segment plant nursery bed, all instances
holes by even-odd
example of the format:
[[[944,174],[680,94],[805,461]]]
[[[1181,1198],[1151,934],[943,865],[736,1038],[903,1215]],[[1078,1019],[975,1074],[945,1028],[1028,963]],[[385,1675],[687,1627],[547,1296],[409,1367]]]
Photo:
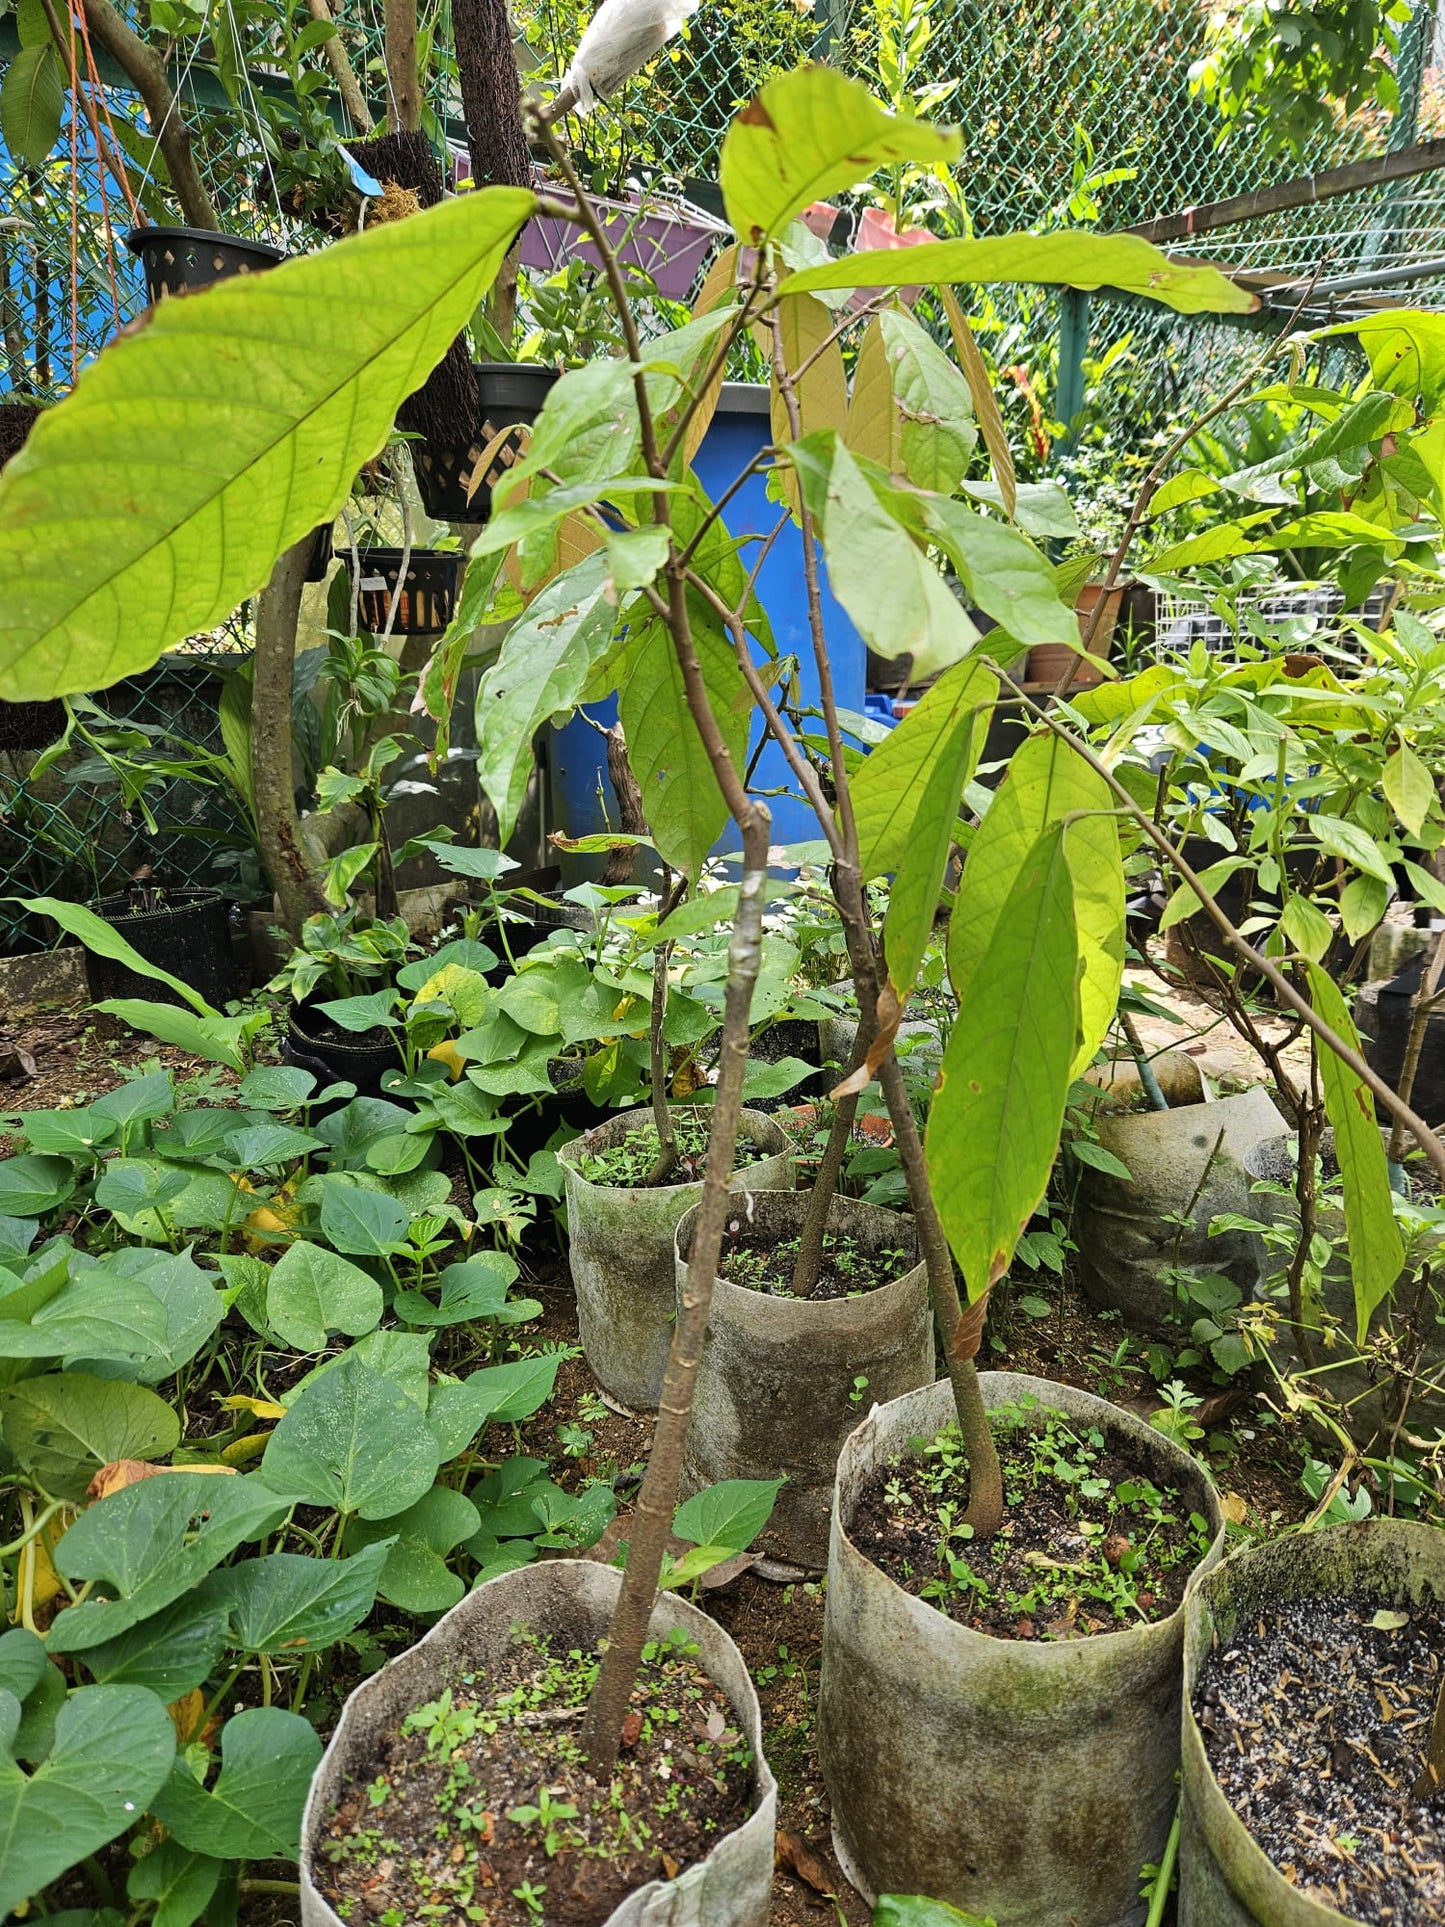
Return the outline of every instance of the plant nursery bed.
[[[1268,1604],[1208,1659],[1195,1708],[1211,1766],[1226,1796],[1263,1851],[1302,1894],[1370,1927],[1431,1927],[1445,1917],[1445,1788],[1418,1802],[1411,1795],[1424,1765],[1445,1650],[1445,1609],[1436,1604],[1405,1614],[1362,1600],[1333,1599]]]
[[[624,1746],[614,1775],[602,1785],[587,1771],[577,1734],[597,1665],[595,1654],[558,1648],[517,1628],[507,1666],[484,1675],[464,1675],[438,1698],[408,1714],[371,1763],[346,1784],[323,1851],[335,1870],[326,1891],[342,1918],[405,1925],[419,1919],[460,1927],[481,1917],[496,1927],[523,1927],[543,1920],[556,1927],[599,1927],[630,1891],[655,1879],[670,1879],[699,1860],[752,1810],[753,1761],[718,1690],[691,1658],[697,1649],[680,1639],[649,1644],[624,1728]]]
[[[745,1216],[735,1215],[727,1221],[719,1274],[736,1285],[767,1295],[792,1298],[791,1276],[802,1240],[799,1236],[768,1243],[761,1234],[750,1230]],[[869,1252],[852,1236],[824,1235],[821,1265],[816,1287],[806,1295],[810,1303],[860,1296],[884,1286],[912,1268],[916,1261],[906,1250]]]
[[[1140,1468],[1109,1446],[1102,1433],[1040,1408],[1017,1407],[996,1421],[1007,1503],[1006,1522],[994,1537],[976,1545],[964,1519],[970,1482],[961,1436],[952,1425],[932,1439],[914,1441],[914,1454],[879,1470],[870,1481],[849,1531],[854,1543],[895,1582],[965,1626],[1002,1638],[1057,1640],[1078,1638],[1168,1617],[1179,1605],[1192,1568],[1209,1548],[1208,1522],[1187,1512],[1178,1494],[1156,1486]]]

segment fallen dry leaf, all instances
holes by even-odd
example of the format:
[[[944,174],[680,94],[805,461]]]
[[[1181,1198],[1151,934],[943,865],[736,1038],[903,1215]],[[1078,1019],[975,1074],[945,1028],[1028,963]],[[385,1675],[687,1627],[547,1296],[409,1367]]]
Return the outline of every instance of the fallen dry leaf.
[[[201,1463],[180,1465],[160,1465],[133,1459],[121,1459],[105,1465],[95,1474],[87,1488],[87,1497],[95,1502],[145,1479],[170,1473],[185,1472],[208,1474],[236,1474],[236,1468],[230,1465]]]
[[[622,1725],[620,1743],[623,1748],[629,1749],[635,1746],[642,1732],[643,1720],[641,1713],[634,1711],[626,1715]]]
[[[1220,1497],[1221,1510],[1224,1517],[1230,1524],[1241,1525],[1246,1521],[1248,1508],[1245,1500],[1239,1493],[1227,1492]]]
[[[197,1726],[205,1709],[205,1696],[200,1688],[196,1688],[168,1705],[167,1709],[175,1731],[178,1746],[183,1747],[189,1744],[196,1735]]]
[[[34,1079],[37,1074],[37,1065],[33,1053],[21,1047],[0,1051],[0,1081],[9,1084],[20,1084]]]
[[[671,1880],[676,1878],[680,1870],[680,1864],[663,1850],[660,1855],[666,1877]]]
[[[778,1869],[795,1877],[821,1895],[830,1897],[836,1892],[836,1885],[821,1862],[798,1835],[779,1830],[775,1842],[775,1864]]]

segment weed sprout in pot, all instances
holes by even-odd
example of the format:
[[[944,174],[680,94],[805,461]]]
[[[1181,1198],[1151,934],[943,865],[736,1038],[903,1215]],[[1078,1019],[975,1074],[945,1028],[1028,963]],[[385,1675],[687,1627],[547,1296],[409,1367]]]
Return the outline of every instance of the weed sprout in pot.
[[[1341,1922],[1425,1927],[1445,1916],[1445,1724],[1437,1714],[1445,1636],[1445,1536],[1434,1526],[1381,1518],[1298,1534],[1237,1552],[1200,1580],[1187,1599],[1179,1915],[1181,1927],[1340,1927]]]
[[[835,1197],[829,1206],[821,1275],[807,1297],[792,1295],[791,1276],[811,1198],[805,1192],[740,1192],[727,1226],[685,1449],[684,1485],[690,1492],[723,1479],[787,1476],[760,1547],[771,1556],[817,1570],[826,1565],[832,1487],[838,1455],[863,1410],[932,1383],[934,1344],[926,1274],[911,1219],[856,1200]],[[684,1287],[695,1208],[682,1217],[676,1233],[678,1289]]]
[[[1216,1491],[1203,1467],[1132,1414],[1074,1388],[1017,1374],[983,1373],[979,1379],[1002,1455],[1011,1522],[1006,1532],[975,1543],[955,1525],[964,1507],[937,1499],[950,1458],[951,1387],[943,1381],[874,1410],[843,1447],[835,1490],[819,1705],[819,1754],[833,1809],[833,1839],[845,1872],[862,1893],[926,1893],[1007,1927],[1073,1922],[1079,1927],[1139,1927],[1139,1868],[1158,1860],[1173,1819],[1178,1758],[1184,1586],[1191,1571],[1218,1558],[1225,1528]]]
[[[589,1773],[576,1737],[597,1641],[608,1629],[623,1575],[592,1561],[552,1560],[498,1577],[472,1592],[421,1640],[352,1693],[313,1782],[302,1827],[301,1914],[304,1927],[333,1927],[374,1915],[382,1897],[406,1920],[425,1918],[424,1908],[481,1908],[469,1917],[502,1922],[581,1918],[609,1927],[763,1927],[770,1911],[777,1789],[763,1754],[760,1707],[740,1653],[719,1625],[671,1593],[661,1593],[653,1611],[630,1744],[623,1749],[618,1777],[628,1800],[585,1823],[580,1810]]]
[[[701,1176],[711,1109],[692,1105],[671,1110],[681,1149],[699,1173],[695,1181],[649,1186],[646,1179],[658,1153],[651,1109],[623,1112],[561,1149],[573,1276],[583,1350],[605,1392],[630,1409],[657,1409],[675,1316],[674,1236],[679,1220],[702,1196]],[[795,1164],[787,1137],[775,1121],[759,1112],[743,1111],[733,1188],[756,1192],[791,1189]]]

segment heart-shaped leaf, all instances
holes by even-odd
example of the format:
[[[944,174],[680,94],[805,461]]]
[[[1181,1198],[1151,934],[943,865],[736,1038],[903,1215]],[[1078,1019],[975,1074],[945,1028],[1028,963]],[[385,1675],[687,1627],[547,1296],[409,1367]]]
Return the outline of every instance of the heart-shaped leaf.
[[[321,1755],[321,1741],[307,1720],[278,1708],[251,1708],[230,1718],[220,1736],[221,1771],[212,1791],[203,1790],[188,1767],[178,1761],[163,1789],[150,1802],[152,1811],[179,1844],[193,1852],[224,1859],[298,1857],[300,1820],[307,1789]]]
[[[379,1324],[385,1304],[380,1286],[361,1269],[334,1253],[307,1241],[298,1241],[287,1248],[272,1270],[266,1289],[265,1316],[279,1337],[302,1352],[323,1351],[329,1333],[339,1331],[355,1338],[367,1334]]]
[[[221,1870],[220,1861],[189,1853],[172,1841],[162,1841],[132,1867],[127,1886],[127,1896],[134,1901],[152,1900],[158,1903],[149,1927],[188,1927],[204,1917],[217,1886]]]
[[[732,1553],[746,1550],[766,1525],[784,1479],[770,1481],[728,1480],[703,1489],[677,1508],[673,1528],[677,1537],[697,1546],[726,1547]]]
[[[395,1197],[330,1177],[322,1182],[321,1229],[328,1242],[338,1251],[366,1257],[381,1257],[393,1252],[404,1240],[410,1215]]]
[[[54,1496],[82,1500],[90,1480],[101,1466],[123,1458],[157,1460],[173,1450],[180,1438],[180,1421],[170,1405],[142,1386],[76,1372],[53,1374],[23,1381],[0,1392],[0,1420],[6,1444],[21,1466]]]
[[[208,1604],[198,1593],[188,1593],[173,1604],[113,1638],[83,1650],[83,1663],[99,1683],[144,1686],[168,1704],[206,1683],[225,1644],[226,1614],[221,1607]]]
[[[58,1715],[51,1754],[29,1776],[5,1750],[0,1750],[0,1913],[7,1914],[70,1867],[131,1826],[164,1783],[175,1753],[174,1731],[164,1705],[152,1694],[138,1687],[84,1687],[71,1695]]]
[[[440,1303],[434,1303],[420,1291],[410,1290],[398,1294],[393,1306],[398,1317],[415,1326],[438,1327],[499,1316],[506,1304],[507,1291],[518,1274],[518,1266],[506,1253],[485,1253],[464,1262],[448,1266],[440,1276]]]
[[[229,1641],[248,1652],[289,1653],[316,1649],[330,1644],[360,1623],[372,1607],[390,1541],[381,1539],[350,1558],[324,1560],[302,1554],[279,1553],[237,1563],[211,1575],[204,1588],[206,1600],[226,1609]]]
[[[414,1503],[432,1485],[440,1462],[437,1444],[414,1402],[393,1382],[349,1352],[306,1387],[277,1426],[262,1461],[262,1476],[278,1491],[296,1495],[310,1503],[371,1519],[384,1519]]]

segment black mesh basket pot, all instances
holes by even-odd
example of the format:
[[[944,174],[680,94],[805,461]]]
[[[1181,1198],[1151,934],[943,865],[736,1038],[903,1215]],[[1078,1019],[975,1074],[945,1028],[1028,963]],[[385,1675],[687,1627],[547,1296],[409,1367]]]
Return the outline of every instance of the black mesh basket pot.
[[[459,552],[413,549],[409,556],[401,548],[364,548],[359,550],[359,619],[362,627],[377,636],[386,632],[392,599],[396,594],[396,609],[390,632],[394,635],[426,636],[443,633],[451,622],[464,558]]]
[[[316,1003],[330,1000],[324,995],[295,1007],[287,1021],[283,1052],[286,1061],[313,1072],[322,1088],[337,1081],[351,1082],[360,1096],[379,1096],[385,1073],[403,1068],[402,1053],[394,1035],[381,1026],[363,1033],[347,1032],[331,1023]]]
[[[142,910],[134,893],[103,898],[92,907],[138,954],[198,991],[213,1007],[222,1008],[239,993],[231,942],[228,906],[220,893],[196,888],[156,892],[157,908]],[[91,999],[134,998],[180,1005],[185,1001],[167,986],[87,949],[84,960]]]
[[[0,752],[40,751],[58,741],[66,727],[66,704],[58,700],[15,703],[0,701]]]
[[[148,302],[153,304],[163,296],[195,290],[234,276],[258,272],[274,266],[287,258],[285,250],[264,243],[188,227],[143,227],[127,232],[125,245],[142,260]]]
[[[440,448],[426,442],[413,443],[413,461],[418,486],[427,514],[437,521],[484,523],[490,516],[492,486],[518,456],[517,439],[507,441],[495,456],[469,500],[468,491],[476,465],[497,434],[508,426],[534,424],[558,375],[554,369],[532,364],[484,363],[474,365],[481,421],[480,440],[466,448]]]

